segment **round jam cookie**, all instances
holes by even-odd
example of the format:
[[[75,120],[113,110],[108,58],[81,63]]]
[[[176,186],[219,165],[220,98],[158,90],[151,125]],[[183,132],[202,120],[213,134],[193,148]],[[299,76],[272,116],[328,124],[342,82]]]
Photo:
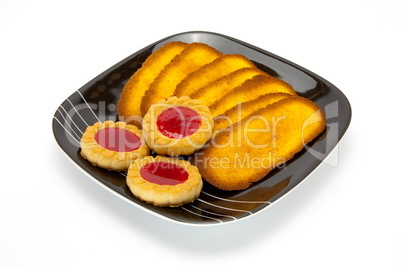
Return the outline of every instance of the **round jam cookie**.
[[[142,137],[142,132],[135,126],[126,124],[125,122],[119,122],[107,121],[103,123],[97,122],[92,126],[88,126],[81,139],[80,145],[81,149],[81,155],[88,160],[94,165],[106,169],[118,171],[126,171],[132,162],[142,157],[149,155],[150,151],[145,141]]]
[[[201,176],[197,168],[188,161],[165,157],[159,155],[154,158],[150,156],[145,157],[136,161],[129,167],[127,175],[127,184],[134,196],[142,200],[157,206],[166,206],[175,207],[192,202],[197,199],[201,191],[203,184]]]
[[[149,147],[159,154],[172,156],[189,155],[200,148],[211,138],[214,121],[210,112],[207,106],[202,105],[201,101],[190,98],[186,96],[178,98],[174,96],[152,105],[143,120],[143,134]]]

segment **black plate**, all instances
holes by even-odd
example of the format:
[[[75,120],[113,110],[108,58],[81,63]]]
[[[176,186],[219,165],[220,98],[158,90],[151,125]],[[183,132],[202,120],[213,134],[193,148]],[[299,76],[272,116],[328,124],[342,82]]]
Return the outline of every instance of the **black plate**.
[[[256,47],[228,36],[207,32],[187,32],[170,36],[152,44],[133,54],[105,71],[68,97],[60,106],[54,115],[53,122],[53,130],[56,141],[69,158],[91,178],[107,189],[134,205],[163,218],[186,224],[218,224],[236,221],[252,215],[268,207],[291,190],[306,178],[314,169],[318,167],[335,147],[348,128],[351,118],[351,108],[347,99],[341,91],[329,82],[315,74],[289,61]],[[149,55],[164,44],[171,41],[200,42],[208,44],[225,54],[232,53],[242,54],[250,59],[262,70],[291,84],[298,94],[312,100],[325,109],[327,118],[327,126],[325,131],[283,167],[275,169],[263,179],[246,190],[231,192],[220,191],[205,182],[201,195],[194,203],[185,205],[179,208],[159,208],[141,201],[132,195],[125,182],[125,174],[101,169],[92,165],[81,157],[79,150],[79,141],[87,126],[93,124],[98,121],[113,120],[117,119],[116,105],[123,87],[127,80],[141,65]]]

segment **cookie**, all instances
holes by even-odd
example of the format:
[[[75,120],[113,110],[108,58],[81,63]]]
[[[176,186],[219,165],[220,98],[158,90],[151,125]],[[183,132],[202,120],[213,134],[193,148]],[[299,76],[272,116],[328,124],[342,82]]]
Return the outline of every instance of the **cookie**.
[[[257,68],[247,67],[233,72],[220,78],[209,84],[201,88],[190,95],[190,98],[197,99],[201,100],[204,105],[209,106],[228,92],[237,87],[249,79],[257,75],[269,75]]]
[[[202,178],[197,168],[187,161],[178,159],[159,156],[154,157],[148,156],[134,162],[129,168],[126,181],[129,188],[133,195],[142,200],[156,206],[167,207],[165,206],[176,207],[192,202],[197,199],[201,191],[203,184]]]
[[[219,57],[210,63],[203,66],[188,75],[177,85],[175,90],[174,95],[178,97],[185,96],[189,96],[200,88],[216,80],[221,77],[226,75],[239,69],[250,67],[257,68],[249,59],[242,55],[236,54],[226,54]]]
[[[192,159],[193,164],[197,166],[203,178],[211,184],[220,189],[229,191],[246,189],[253,183],[260,180],[276,167],[285,163],[304,148],[304,146],[318,136],[325,128],[326,123],[324,114],[320,107],[313,102],[303,97],[293,96],[279,101],[256,111],[243,119],[239,123],[227,128],[231,131],[220,131],[208,146],[195,153]]]
[[[200,43],[190,43],[186,48],[169,63],[156,77],[145,94],[142,99],[141,108],[142,115],[145,115],[148,111],[149,107],[161,99],[167,98],[173,95],[176,87],[187,75],[195,71],[202,66],[211,62],[223,54],[206,44]]]
[[[222,129],[229,127],[229,126],[237,123],[252,113],[259,109],[267,106],[283,99],[293,96],[287,93],[269,93],[259,97],[256,99],[239,104],[227,110],[220,115],[214,118],[214,126],[213,133],[217,132]]]
[[[208,105],[214,118],[227,110],[233,107],[238,104],[256,99],[264,94],[281,92],[286,93],[293,95],[297,95],[296,93],[290,85],[282,80],[275,77],[263,75],[257,75],[241,84],[241,85],[228,92],[219,99],[210,105]]]
[[[145,116],[143,122],[143,135],[149,147],[159,154],[172,156],[189,155],[202,147],[210,138],[212,134],[213,124],[213,120],[209,109],[198,100],[193,100],[186,96],[181,98],[171,97],[166,100],[162,100],[152,105],[148,112]]]
[[[98,122],[92,126],[88,126],[80,141],[81,155],[94,165],[105,169],[117,171],[126,171],[131,163],[140,158],[149,155],[150,151],[145,141],[142,136],[142,132],[135,126],[126,124],[125,122],[119,122],[107,121],[102,123]]]
[[[123,88],[120,98],[117,104],[117,112],[120,120],[140,127],[142,122],[141,103],[142,98],[155,78],[171,60],[183,50],[187,45],[187,43],[173,41],[164,45],[149,56],[142,65],[130,78]]]

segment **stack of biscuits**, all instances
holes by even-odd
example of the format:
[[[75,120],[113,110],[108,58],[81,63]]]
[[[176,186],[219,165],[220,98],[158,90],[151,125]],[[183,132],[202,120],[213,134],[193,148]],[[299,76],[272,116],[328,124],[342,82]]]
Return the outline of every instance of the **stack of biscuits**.
[[[214,120],[212,139],[191,157],[193,164],[197,166],[203,178],[218,189],[231,191],[246,189],[253,183],[262,179],[272,170],[290,159],[323,131],[326,125],[325,116],[321,108],[312,101],[297,95],[291,85],[276,77],[271,76],[257,67],[252,61],[240,54],[225,54],[204,43],[187,43],[174,41],[165,44],[149,56],[140,68],[131,77],[124,87],[118,103],[118,119],[141,128],[143,118],[153,103],[173,96],[180,97],[186,96],[199,100],[210,109]]]

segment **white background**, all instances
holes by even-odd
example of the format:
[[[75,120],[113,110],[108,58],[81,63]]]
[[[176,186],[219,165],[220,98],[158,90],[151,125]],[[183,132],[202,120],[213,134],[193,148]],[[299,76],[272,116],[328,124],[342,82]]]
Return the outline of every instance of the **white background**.
[[[365,1],[165,1],[45,1],[0,0],[0,35],[1,139],[2,169],[0,189],[0,267],[134,267],[139,265],[153,267],[254,267],[377,267],[402,267],[401,172],[401,140],[399,131],[401,122],[401,20],[402,3],[396,0]],[[320,75],[341,89],[351,102],[353,113],[351,125],[329,164],[323,164],[304,182],[282,200],[261,213],[240,222],[212,227],[184,226],[155,217],[121,200],[93,182],[69,161],[54,140],[51,125],[56,108],[72,93],[97,75],[122,59],[153,42],[173,34],[194,30],[201,30],[222,33],[255,45],[292,61]]]

